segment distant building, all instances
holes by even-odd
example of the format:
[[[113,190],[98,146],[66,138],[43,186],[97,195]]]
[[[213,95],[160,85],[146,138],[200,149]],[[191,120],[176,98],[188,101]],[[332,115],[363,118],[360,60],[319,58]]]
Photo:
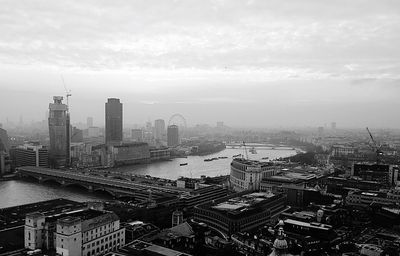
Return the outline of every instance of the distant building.
[[[50,165],[53,167],[60,167],[65,166],[69,164],[70,154],[70,118],[68,113],[68,109],[67,105],[62,103],[63,97],[61,96],[53,96],[54,103],[49,103],[49,117],[48,121],[49,125],[49,135],[50,139],[49,156]]]
[[[48,149],[37,143],[30,143],[22,146],[19,146],[13,149],[12,148],[11,156],[15,167],[28,166],[44,167],[48,167],[49,163],[49,154]]]
[[[144,140],[144,133],[142,129],[132,129],[131,132],[131,137],[132,141],[137,142],[143,142]]]
[[[129,165],[143,163],[148,163],[150,160],[150,153],[149,144],[142,142],[135,142],[131,143],[125,143],[118,145],[110,145],[112,146],[101,145],[94,147],[94,150],[98,152],[101,156],[101,165],[110,167],[115,166]]]
[[[167,145],[170,147],[174,147],[179,145],[180,144],[179,139],[179,129],[177,125],[169,125],[167,129]]]
[[[241,158],[235,158],[231,163],[230,182],[231,186],[234,190],[239,192],[249,190],[261,190],[261,183],[262,179],[275,175],[277,171],[276,167],[269,163],[250,160],[245,159]]]
[[[87,128],[93,127],[93,117],[87,117]]]
[[[170,150],[167,148],[150,148],[150,159],[153,161],[163,160],[167,160],[171,158]]]
[[[107,103],[105,103],[105,144],[118,144],[122,142],[123,138],[123,106],[121,102],[120,104],[120,99],[114,98],[109,98]]]
[[[223,128],[224,126],[224,122],[220,121],[218,121],[216,126],[218,127],[216,128]]]
[[[120,227],[120,222],[118,216],[111,212],[89,209],[83,209],[54,215],[45,215],[38,212],[27,214],[25,220],[25,248],[32,250],[38,249],[42,249],[54,251],[59,255],[70,256],[81,255],[85,256],[102,255],[108,252],[113,251],[125,245],[125,229]]]
[[[366,206],[370,206],[373,202],[374,203],[385,205],[392,205],[399,204],[400,202],[400,190],[398,189],[392,189],[387,192],[375,191],[354,191],[349,193],[346,198],[346,205]]]
[[[72,128],[71,137],[71,142],[75,143],[82,142],[83,142],[83,132],[82,130],[75,127]]]
[[[230,235],[239,232],[247,232],[275,221],[282,212],[287,209],[285,203],[286,199],[284,194],[261,193],[262,192],[242,192],[234,195],[195,206],[194,211],[194,217],[195,221],[202,222],[219,231],[226,235]]]
[[[332,122],[331,124],[331,128],[332,130],[336,130],[336,122]]]
[[[155,134],[154,134],[155,139],[159,141],[163,141],[165,138],[165,121],[162,119],[158,119],[156,120],[154,125],[155,129]]]
[[[8,132],[4,129],[0,127],[0,150],[5,150],[3,151],[8,152],[9,148],[9,141],[8,141],[9,139],[7,133]]]
[[[100,136],[100,128],[98,127],[94,127],[92,126],[88,128],[88,136],[89,138],[98,137]]]
[[[399,185],[400,183],[399,170],[398,166],[391,165],[385,164],[353,164],[351,171],[351,177],[355,176],[360,178],[366,181],[374,181],[391,186]]]

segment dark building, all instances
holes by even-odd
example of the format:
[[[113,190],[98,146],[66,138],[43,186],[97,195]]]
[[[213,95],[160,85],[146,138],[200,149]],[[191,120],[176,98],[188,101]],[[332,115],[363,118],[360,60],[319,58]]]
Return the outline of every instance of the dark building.
[[[4,150],[6,153],[9,149],[9,144],[7,132],[5,129],[1,128],[0,129],[0,141],[1,147],[0,145],[0,150]]]
[[[105,103],[105,144],[118,144],[122,142],[123,136],[123,110],[122,103],[120,103],[120,99],[114,98],[109,98],[107,103]]]
[[[368,181],[374,181],[391,186],[396,184],[398,180],[398,170],[396,166],[385,164],[354,164],[351,171],[351,176],[355,176],[359,177],[363,180]]]
[[[50,165],[53,167],[60,167],[69,165],[70,153],[70,118],[68,112],[68,106],[62,103],[63,97],[61,96],[53,96],[54,103],[49,103],[49,116],[48,120],[49,126],[49,135],[50,139],[49,156]]]
[[[286,210],[286,196],[283,194],[277,194],[257,192],[251,192],[245,191],[231,196],[215,200],[194,207],[194,219],[198,222],[202,222],[215,229],[227,235],[230,235],[237,232],[247,232],[272,222],[278,218],[279,214]]]
[[[75,127],[72,128],[71,138],[71,142],[77,143],[79,142],[83,142],[83,130],[79,129]]]
[[[169,125],[167,129],[167,145],[170,147],[174,147],[179,145],[179,129],[177,125]]]

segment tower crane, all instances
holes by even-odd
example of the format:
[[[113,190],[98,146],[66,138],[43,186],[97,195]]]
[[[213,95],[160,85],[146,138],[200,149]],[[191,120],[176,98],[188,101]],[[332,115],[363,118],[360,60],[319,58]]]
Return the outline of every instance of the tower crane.
[[[69,97],[72,96],[71,91],[72,90],[68,90],[65,83],[63,76],[61,74],[61,79],[65,90],[67,103],[67,113],[69,113]]]
[[[373,144],[372,146],[376,154],[376,160],[377,164],[381,164],[382,162],[383,155],[383,151],[381,150],[382,146],[383,145],[379,145],[374,138],[368,127],[366,127],[366,129],[368,133]]]

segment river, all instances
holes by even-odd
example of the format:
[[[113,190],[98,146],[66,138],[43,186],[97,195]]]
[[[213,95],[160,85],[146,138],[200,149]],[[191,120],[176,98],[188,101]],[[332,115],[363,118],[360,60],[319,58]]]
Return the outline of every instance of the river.
[[[177,158],[170,161],[159,162],[143,165],[128,166],[116,168],[114,170],[128,173],[155,176],[170,179],[176,179],[181,176],[197,178],[203,175],[209,176],[228,175],[230,171],[230,165],[233,155],[244,154],[244,150],[240,148],[232,149],[228,148],[220,152],[214,154],[203,156],[190,156],[186,158]],[[0,181],[0,208],[2,208],[48,200],[62,197],[68,199],[82,202],[85,201],[111,199],[106,195],[97,193],[90,193],[82,188],[74,187],[61,187],[55,184],[40,184],[36,182],[21,180],[14,180],[10,181]],[[272,150],[269,148],[256,147],[257,154],[248,153],[249,159],[258,160],[267,157],[271,159],[290,156],[296,154],[296,151],[291,149],[276,149]],[[204,163],[204,159],[215,157],[228,157],[225,159],[220,159]],[[181,163],[188,163],[184,166],[180,166]]]

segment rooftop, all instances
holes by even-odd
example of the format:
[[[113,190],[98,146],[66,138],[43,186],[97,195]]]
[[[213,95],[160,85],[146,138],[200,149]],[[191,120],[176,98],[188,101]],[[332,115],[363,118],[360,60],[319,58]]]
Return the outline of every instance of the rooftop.
[[[237,197],[231,198],[227,200],[211,206],[211,208],[219,211],[231,214],[236,215],[243,213],[252,209],[261,203],[267,201],[276,195],[268,191],[268,193],[264,192],[257,192],[255,193],[245,194]]]
[[[185,253],[174,250],[168,248],[145,242],[138,240],[136,240],[122,248],[119,252],[106,254],[106,255],[111,256],[113,255],[118,256],[139,255],[150,255],[171,256],[189,256],[191,255]]]
[[[332,226],[320,223],[314,222],[305,222],[291,219],[287,219],[283,221],[285,222],[283,223],[287,224],[291,224],[293,225],[305,227],[314,229],[327,230],[331,230],[332,228]]]

